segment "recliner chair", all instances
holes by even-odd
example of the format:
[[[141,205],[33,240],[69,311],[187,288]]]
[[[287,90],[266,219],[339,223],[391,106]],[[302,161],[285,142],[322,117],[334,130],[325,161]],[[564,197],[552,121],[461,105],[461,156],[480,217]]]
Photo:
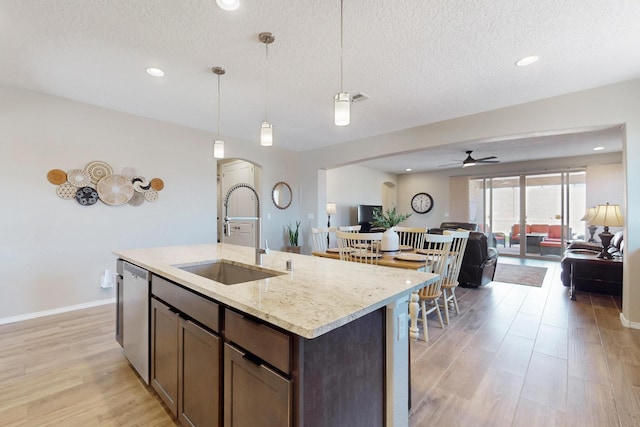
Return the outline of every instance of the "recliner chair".
[[[498,258],[498,251],[493,247],[489,247],[487,234],[481,232],[471,231],[463,259],[458,279],[460,286],[465,287],[477,287],[485,285],[493,280]],[[446,222],[442,222],[439,228],[430,229],[428,233],[437,234],[442,234],[443,230],[448,229],[456,229],[477,230],[477,225],[472,223]]]

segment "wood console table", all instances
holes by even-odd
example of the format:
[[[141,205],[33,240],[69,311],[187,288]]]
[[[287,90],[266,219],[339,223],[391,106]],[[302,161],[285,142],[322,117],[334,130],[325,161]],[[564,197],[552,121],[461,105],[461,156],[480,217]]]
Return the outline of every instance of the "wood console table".
[[[606,259],[598,258],[597,254],[580,252],[567,252],[564,257],[564,261],[570,264],[570,299],[576,301],[576,283],[581,280],[588,280],[597,282],[603,286],[620,286],[622,276],[623,262],[622,257],[615,257],[612,259]]]

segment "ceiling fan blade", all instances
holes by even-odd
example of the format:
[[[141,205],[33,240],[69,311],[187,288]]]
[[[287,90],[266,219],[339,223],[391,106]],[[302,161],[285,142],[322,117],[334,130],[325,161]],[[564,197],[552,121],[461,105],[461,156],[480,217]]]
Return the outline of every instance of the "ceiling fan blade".
[[[474,160],[477,162],[489,160],[496,159],[498,158],[495,156],[490,156],[488,157],[481,158]]]
[[[501,161],[497,160],[477,160],[476,163],[489,164],[494,163],[498,163]]]
[[[459,161],[457,161],[453,163],[442,164],[437,166],[437,167],[441,167],[454,166],[461,164],[461,162]]]

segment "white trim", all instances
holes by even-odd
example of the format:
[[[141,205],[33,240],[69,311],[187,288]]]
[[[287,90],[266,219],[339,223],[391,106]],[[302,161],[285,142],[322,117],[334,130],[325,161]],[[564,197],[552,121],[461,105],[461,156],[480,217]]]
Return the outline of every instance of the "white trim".
[[[88,308],[115,303],[117,299],[112,298],[110,299],[100,300],[81,304],[37,312],[29,313],[22,315],[4,318],[0,318],[0,325],[18,322],[26,320],[58,314]]]
[[[620,313],[620,318],[622,325],[628,328],[636,329],[640,329],[640,322],[632,322],[626,319],[623,312]]]

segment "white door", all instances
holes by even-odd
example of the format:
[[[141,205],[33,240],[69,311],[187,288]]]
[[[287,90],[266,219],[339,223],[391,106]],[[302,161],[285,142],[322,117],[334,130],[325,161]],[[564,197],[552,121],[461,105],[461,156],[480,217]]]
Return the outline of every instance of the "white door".
[[[229,189],[234,185],[240,183],[246,183],[255,188],[254,164],[239,160],[223,164],[222,169],[221,185],[222,189],[221,195],[222,211],[221,221],[224,221],[225,211],[224,200]],[[249,188],[239,188],[234,191],[230,197],[228,207],[226,210],[228,217],[252,217],[256,216],[256,202],[254,193]],[[256,224],[255,221],[230,221],[229,226],[231,235],[227,236],[223,233],[221,241],[227,243],[253,247],[255,243]]]

